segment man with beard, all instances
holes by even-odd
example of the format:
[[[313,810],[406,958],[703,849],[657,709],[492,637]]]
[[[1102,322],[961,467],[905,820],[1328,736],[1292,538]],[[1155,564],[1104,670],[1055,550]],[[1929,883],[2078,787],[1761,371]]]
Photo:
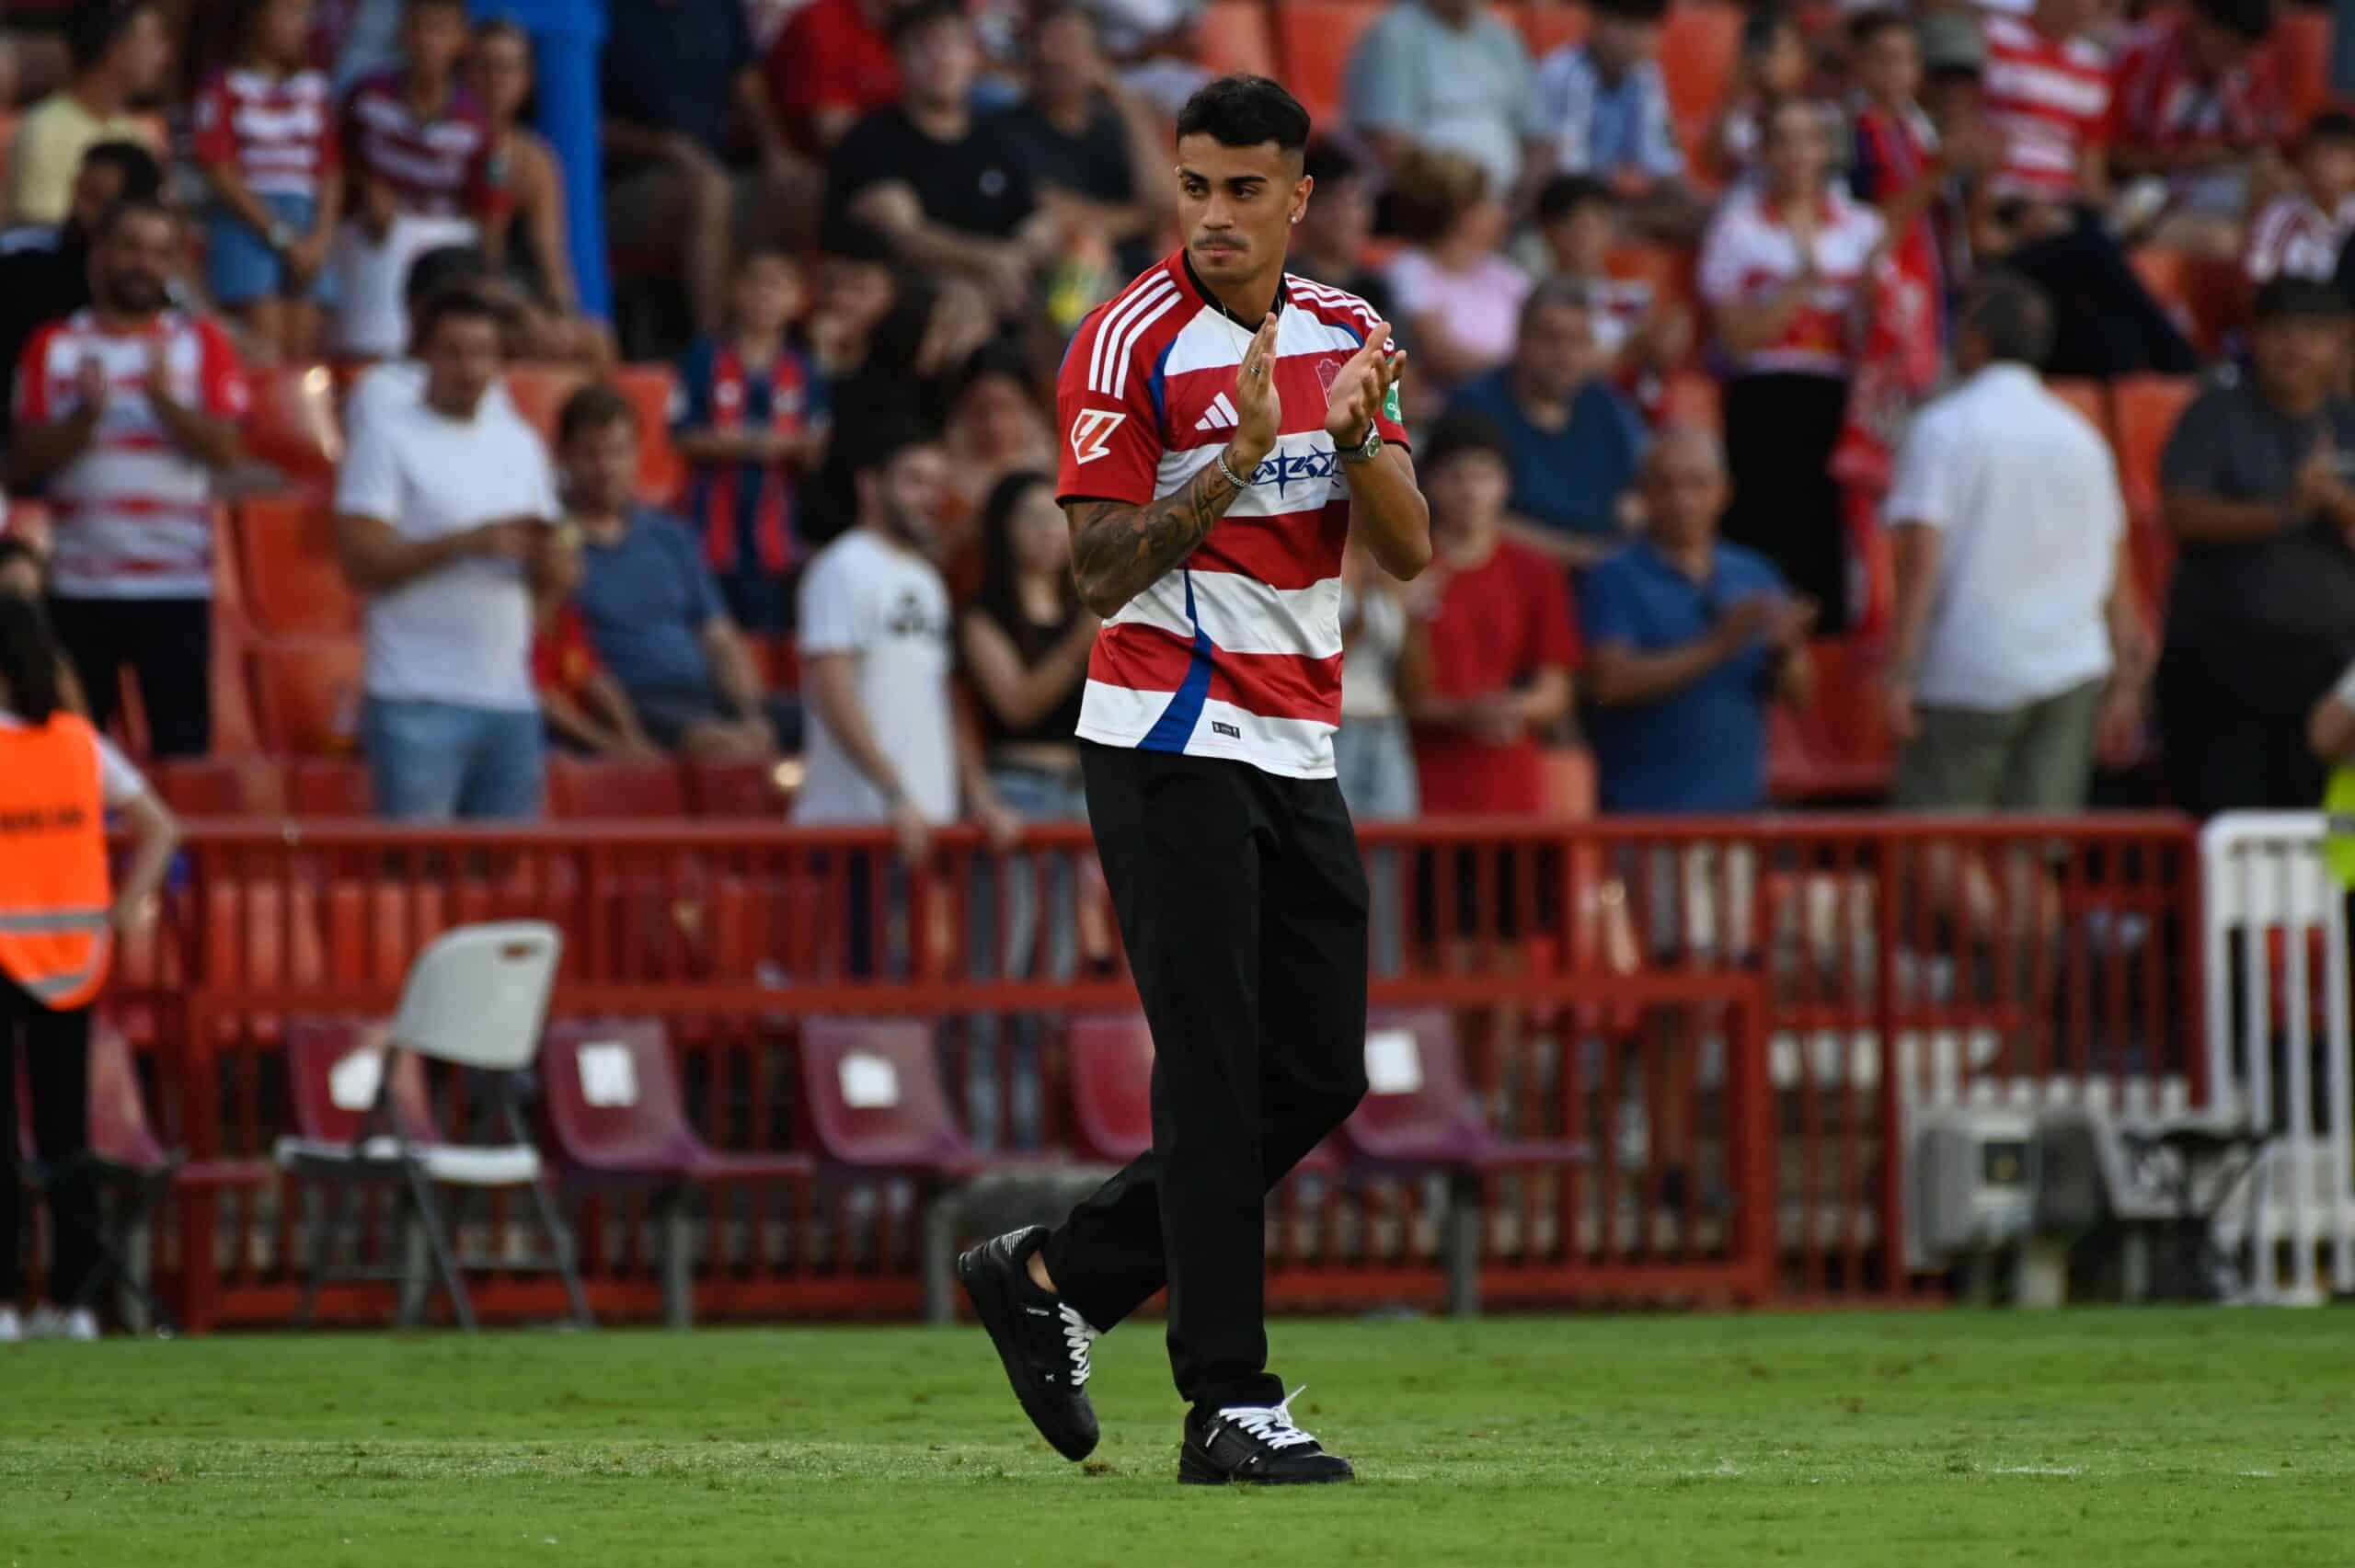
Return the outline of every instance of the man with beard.
[[[95,145],[85,154],[75,177],[67,219],[61,224],[22,224],[0,233],[0,362],[12,367],[37,328],[70,315],[90,303],[89,262],[90,236],[101,217],[117,202],[127,199],[155,200],[160,195],[164,171],[152,152],[132,142],[110,141]]]
[[[55,632],[75,665],[97,726],[104,727],[115,709],[120,668],[129,665],[138,681],[155,756],[201,754],[209,745],[212,564],[212,474],[236,462],[249,396],[244,371],[220,326],[171,310],[167,288],[178,259],[178,227],[170,212],[152,197],[118,200],[93,228],[89,271],[92,305],[37,330],[17,362],[10,470],[17,485],[43,486],[56,518],[51,608]]]

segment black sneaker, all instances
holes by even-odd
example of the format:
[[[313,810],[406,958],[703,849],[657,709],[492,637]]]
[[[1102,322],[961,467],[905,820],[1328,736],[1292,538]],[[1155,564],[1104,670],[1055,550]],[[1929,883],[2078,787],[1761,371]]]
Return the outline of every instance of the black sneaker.
[[[959,1255],[957,1267],[965,1290],[996,1349],[1022,1408],[1050,1444],[1067,1459],[1082,1460],[1097,1448],[1100,1431],[1085,1387],[1091,1372],[1091,1346],[1098,1333],[1069,1304],[1039,1288],[1029,1276],[1027,1263],[1047,1235],[1044,1226],[1007,1233]]]
[[[1211,1412],[1193,1410],[1186,1418],[1178,1480],[1185,1484],[1219,1485],[1232,1482],[1262,1484],[1307,1484],[1346,1482],[1355,1477],[1349,1460],[1324,1451],[1315,1438],[1292,1424],[1288,1408],[1305,1386],[1274,1407],[1228,1406]]]

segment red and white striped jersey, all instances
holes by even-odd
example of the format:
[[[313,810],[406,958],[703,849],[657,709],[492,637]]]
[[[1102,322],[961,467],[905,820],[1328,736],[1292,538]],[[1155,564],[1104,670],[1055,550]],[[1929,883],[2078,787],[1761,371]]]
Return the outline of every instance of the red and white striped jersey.
[[[1273,380],[1283,410],[1277,444],[1200,547],[1106,621],[1093,649],[1077,735],[1101,744],[1239,760],[1278,775],[1330,778],[1341,696],[1340,568],[1350,520],[1347,483],[1324,423],[1330,383],[1378,318],[1357,296],[1287,274],[1281,290]],[[1084,321],[1067,352],[1058,383],[1061,497],[1139,504],[1180,491],[1223,451],[1236,425],[1236,376],[1254,333],[1200,287],[1179,252],[1148,271]],[[1385,441],[1405,443],[1405,429],[1387,413],[1378,421]]]
[[[401,212],[422,215],[484,217],[502,210],[509,198],[503,170],[495,166],[493,134],[488,119],[477,101],[462,90],[454,89],[438,118],[422,120],[411,105],[397,71],[361,80],[350,88],[344,104],[342,138],[354,179],[374,179],[392,189]]]
[[[1818,285],[1788,320],[1779,337],[1738,359],[1740,372],[1847,374],[1852,356],[1858,291],[1866,265],[1883,238],[1885,225],[1878,211],[1851,198],[1843,186],[1832,184],[1820,196],[1811,241]],[[1744,183],[1725,198],[1703,239],[1696,276],[1697,292],[1710,306],[1752,303],[1781,289],[1802,272],[1800,251],[1786,217],[1755,183]]]
[[[281,78],[247,69],[217,73],[201,91],[194,109],[192,147],[197,162],[209,166],[234,164],[254,194],[316,199],[321,178],[340,164],[329,84],[324,72],[306,69]]]
[[[15,406],[19,421],[52,422],[80,406],[77,380],[84,360],[94,358],[106,368],[111,391],[89,448],[50,479],[46,494],[54,514],[52,584],[65,598],[145,599],[209,597],[213,589],[210,472],[179,448],[155,412],[145,388],[159,355],[172,399],[222,417],[243,418],[250,403],[245,373],[226,336],[214,323],[168,311],[137,332],[108,332],[87,309],[38,329],[18,361]]]
[[[2335,213],[2325,213],[2309,192],[2299,190],[2279,197],[2263,209],[2250,227],[2245,258],[2246,273],[2251,280],[2261,284],[2280,276],[2330,281],[2335,277],[2340,252],[2355,229],[2355,196],[2341,201]]]
[[[2068,201],[2078,192],[2081,153],[2107,141],[2111,96],[2108,59],[2101,46],[2083,37],[2055,42],[2022,18],[1991,14],[1982,20],[1988,56],[1982,89],[1985,120],[2003,140],[2003,158],[1989,182],[1995,194]]]

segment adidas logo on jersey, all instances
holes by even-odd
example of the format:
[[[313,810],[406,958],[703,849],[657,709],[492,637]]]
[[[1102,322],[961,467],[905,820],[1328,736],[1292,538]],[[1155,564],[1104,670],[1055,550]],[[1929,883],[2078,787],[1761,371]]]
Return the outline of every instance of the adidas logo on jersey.
[[[1239,423],[1238,415],[1225,394],[1220,393],[1215,397],[1210,408],[1194,427],[1198,430],[1208,431],[1236,428]]]

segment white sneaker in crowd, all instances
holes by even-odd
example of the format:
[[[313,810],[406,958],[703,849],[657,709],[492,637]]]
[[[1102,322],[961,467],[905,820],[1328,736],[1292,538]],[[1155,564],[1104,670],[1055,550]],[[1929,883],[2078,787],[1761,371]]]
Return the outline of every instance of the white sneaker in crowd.
[[[23,1337],[30,1339],[62,1339],[79,1342],[92,1342],[100,1338],[100,1331],[94,1310],[86,1306],[63,1310],[44,1303],[35,1310],[23,1330]]]
[[[16,1309],[11,1306],[0,1305],[0,1345],[16,1344],[25,1337],[24,1323]]]
[[[70,1341],[86,1343],[97,1342],[101,1336],[100,1327],[93,1309],[85,1306],[72,1308],[63,1314],[62,1337]]]

